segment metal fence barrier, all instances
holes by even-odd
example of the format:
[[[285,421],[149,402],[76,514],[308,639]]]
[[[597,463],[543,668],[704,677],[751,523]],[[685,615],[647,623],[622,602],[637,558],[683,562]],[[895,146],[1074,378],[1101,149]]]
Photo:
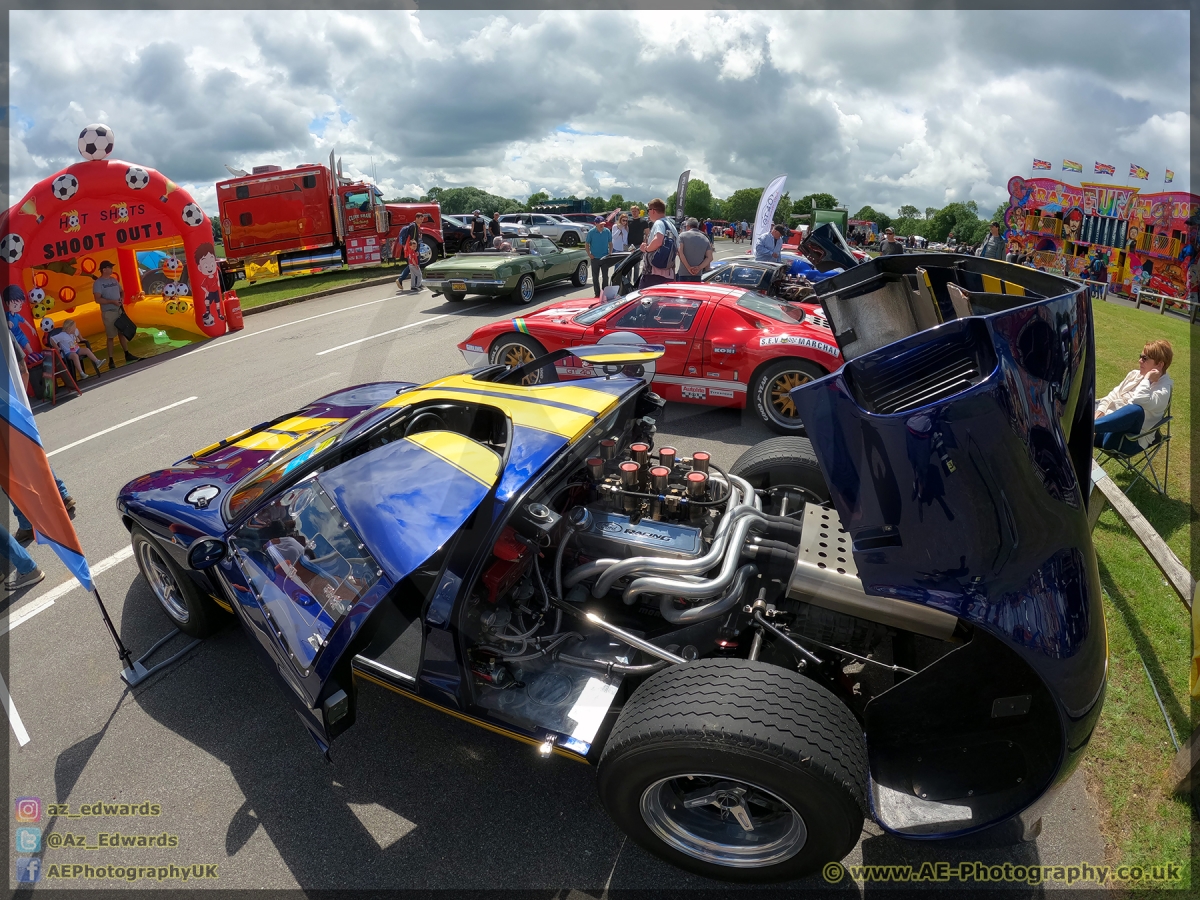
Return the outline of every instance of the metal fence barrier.
[[[1153,298],[1158,300],[1158,311],[1160,315],[1165,313],[1166,303],[1170,301],[1185,305],[1189,310],[1187,314],[1191,323],[1195,325],[1200,306],[1200,302],[1192,299],[1172,297],[1143,289],[1134,294],[1135,308],[1139,308],[1144,301],[1148,306],[1153,306],[1153,300],[1148,300],[1144,298]]]

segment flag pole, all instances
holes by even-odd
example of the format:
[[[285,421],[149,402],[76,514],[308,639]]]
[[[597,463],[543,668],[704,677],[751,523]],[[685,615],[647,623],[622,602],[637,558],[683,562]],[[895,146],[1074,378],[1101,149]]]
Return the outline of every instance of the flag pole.
[[[116,646],[119,657],[127,670],[132,668],[132,655],[130,651],[124,644],[114,626],[98,591],[93,587],[92,593],[97,602],[104,622]]]

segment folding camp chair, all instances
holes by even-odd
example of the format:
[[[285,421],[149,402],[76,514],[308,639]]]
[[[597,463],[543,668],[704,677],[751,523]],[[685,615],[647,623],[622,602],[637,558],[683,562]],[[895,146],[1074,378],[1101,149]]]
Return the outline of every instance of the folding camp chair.
[[[76,380],[58,349],[53,343],[43,341],[43,353],[49,354],[53,362],[52,372],[47,380],[49,397],[52,406],[56,404],[57,383],[61,377],[64,382],[64,388],[73,389],[80,397],[83,393],[78,386]]]
[[[1167,477],[1169,469],[1169,462],[1172,415],[1169,403],[1163,418],[1154,427],[1134,436],[1125,436],[1116,449],[1097,447],[1101,461],[1109,458],[1134,477],[1123,491],[1127,494],[1140,481],[1144,481],[1162,495],[1167,497]],[[1163,473],[1160,480],[1155,467],[1156,460],[1161,452],[1164,462]],[[1144,449],[1140,448],[1139,439],[1152,435],[1152,442]],[[1132,445],[1139,449],[1127,452]]]

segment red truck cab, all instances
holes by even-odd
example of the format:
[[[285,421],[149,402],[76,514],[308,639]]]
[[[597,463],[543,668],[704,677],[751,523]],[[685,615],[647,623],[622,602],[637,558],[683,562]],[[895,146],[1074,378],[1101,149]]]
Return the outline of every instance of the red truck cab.
[[[377,187],[364,182],[352,182],[325,165],[305,164],[286,170],[278,166],[256,166],[253,172],[216,183],[217,197],[225,251],[223,266],[228,281],[241,277],[251,281],[288,274],[299,274],[337,267],[378,265],[394,258],[400,228],[413,221],[417,213],[428,213],[432,219],[422,227],[422,265],[442,254],[441,210],[437,203],[385,204]]]

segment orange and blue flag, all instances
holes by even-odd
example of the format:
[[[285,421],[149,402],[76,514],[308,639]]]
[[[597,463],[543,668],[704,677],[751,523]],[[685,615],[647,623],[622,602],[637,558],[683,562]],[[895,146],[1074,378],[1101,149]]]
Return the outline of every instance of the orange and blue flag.
[[[94,590],[91,573],[75,530],[64,505],[41,442],[17,363],[12,341],[4,339],[6,361],[4,378],[5,392],[0,412],[0,487],[31,522],[38,543],[48,544],[67,568],[88,591]]]
[[[1111,176],[1115,174],[1115,165],[1107,164],[1096,161],[1094,165],[1094,170],[1095,174],[1099,174]]]
[[[1048,161],[1038,159],[1034,157],[1032,168],[1035,170],[1052,170],[1052,164]]]
[[[1129,175],[1136,178],[1147,180],[1149,176],[1148,170],[1136,164],[1131,164]]]

